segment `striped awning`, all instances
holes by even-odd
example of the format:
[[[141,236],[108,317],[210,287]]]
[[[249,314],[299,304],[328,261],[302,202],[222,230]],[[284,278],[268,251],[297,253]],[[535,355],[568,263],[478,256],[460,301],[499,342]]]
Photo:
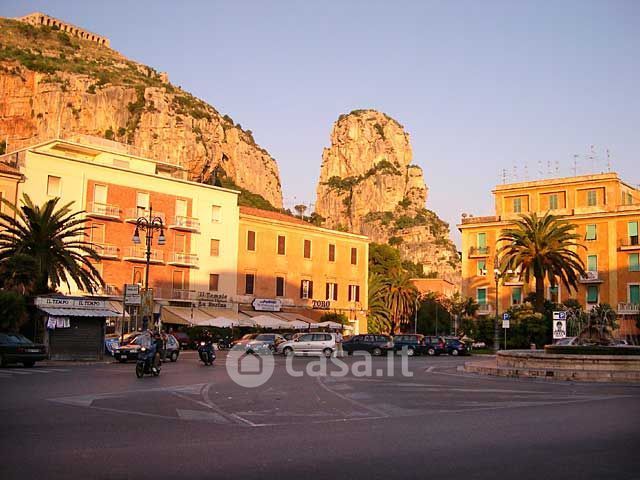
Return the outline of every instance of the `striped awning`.
[[[119,315],[116,311],[104,309],[92,309],[70,308],[53,308],[41,307],[39,308],[50,316],[61,317],[111,317]]]

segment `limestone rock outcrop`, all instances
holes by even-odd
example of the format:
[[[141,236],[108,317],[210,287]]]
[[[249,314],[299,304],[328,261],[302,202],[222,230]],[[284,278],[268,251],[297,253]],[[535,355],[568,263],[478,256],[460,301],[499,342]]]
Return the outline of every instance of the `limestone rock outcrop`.
[[[51,28],[27,25],[7,19],[0,20],[0,140],[8,140],[10,151],[56,137],[71,138],[77,133],[128,144],[129,152],[171,163],[179,163],[189,168],[191,180],[210,182],[214,173],[224,175],[238,186],[262,196],[275,207],[282,208],[282,193],[277,163],[266,150],[257,145],[250,130],[244,130],[228,116],[220,114],[215,108],[166,81],[167,77],[151,68],[137,63],[104,46],[73,37]]]
[[[459,260],[456,248],[449,238],[449,226],[437,217],[435,213],[425,208],[428,190],[420,167],[412,164],[413,156],[409,135],[398,122],[385,114],[374,110],[356,110],[347,115],[341,115],[334,125],[331,135],[331,145],[324,149],[316,200],[316,213],[325,219],[325,226],[368,235],[372,241],[397,246],[404,259],[423,266],[424,273],[456,281],[460,272]]]

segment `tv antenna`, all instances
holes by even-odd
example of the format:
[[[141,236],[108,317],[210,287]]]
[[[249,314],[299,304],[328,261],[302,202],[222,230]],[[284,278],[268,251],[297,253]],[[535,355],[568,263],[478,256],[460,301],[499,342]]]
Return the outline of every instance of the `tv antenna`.
[[[578,154],[574,154],[573,157],[573,176],[577,176],[578,166],[578,162],[579,156]]]
[[[609,149],[606,149],[607,167],[607,172],[610,173],[611,171],[611,162],[610,153]]]

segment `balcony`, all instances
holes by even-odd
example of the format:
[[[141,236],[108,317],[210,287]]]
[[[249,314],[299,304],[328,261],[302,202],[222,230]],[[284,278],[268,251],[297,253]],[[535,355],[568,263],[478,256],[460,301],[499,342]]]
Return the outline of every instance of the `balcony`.
[[[627,251],[640,250],[640,242],[637,236],[632,237],[628,237],[618,240],[618,246],[620,251]]]
[[[484,303],[486,304],[480,304],[478,309],[477,311],[477,315],[491,315],[492,313],[492,305],[490,304]]]
[[[500,221],[500,217],[496,216],[488,216],[476,217],[471,216],[467,217],[463,217],[461,223],[464,224],[470,224],[489,223],[496,222]]]
[[[121,296],[121,294],[117,286],[113,284],[107,284],[105,285],[99,289],[97,294],[102,296],[115,297]]]
[[[196,267],[198,264],[198,255],[194,254],[178,252],[172,252],[170,260],[169,258],[168,264],[176,266],[191,267]]]
[[[640,304],[626,303],[619,303],[618,306],[617,312],[618,314],[622,314],[639,315],[640,313]]]
[[[200,228],[200,223],[198,219],[192,217],[180,216],[175,216],[170,224],[169,223],[169,228],[177,230],[192,232],[199,232]]]
[[[505,276],[503,280],[503,284],[506,286],[520,286],[524,285],[524,282],[521,275],[513,274],[515,275],[509,275]]]
[[[580,283],[587,284],[598,283],[602,283],[603,281],[604,280],[599,277],[599,272],[597,271],[587,271],[585,275],[580,277],[579,280]]]
[[[118,205],[109,204],[94,202],[88,202],[86,214],[89,217],[105,219],[120,220],[120,210]]]
[[[148,218],[150,213],[148,209],[140,207],[134,208],[128,208],[125,212],[125,222],[131,223],[135,223],[138,219],[138,218],[143,217]],[[165,222],[165,215],[163,212],[159,212],[154,210],[153,213],[153,217],[158,217],[162,219],[163,223]]]
[[[486,257],[488,256],[490,251],[490,247],[487,246],[483,247],[478,247],[472,246],[469,250],[469,258],[479,258]]]
[[[119,248],[115,245],[109,244],[93,243],[92,245],[97,254],[103,259],[117,259],[119,254]]]
[[[127,261],[146,263],[146,249],[143,247],[128,247],[125,252],[123,259]],[[164,263],[164,256],[162,251],[151,249],[150,262],[152,264],[157,264]]]

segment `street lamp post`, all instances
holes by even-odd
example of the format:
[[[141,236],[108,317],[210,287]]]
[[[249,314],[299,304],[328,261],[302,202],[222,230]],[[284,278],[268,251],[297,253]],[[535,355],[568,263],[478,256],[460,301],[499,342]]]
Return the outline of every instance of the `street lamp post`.
[[[136,226],[132,240],[135,245],[140,245],[140,231],[145,232],[146,251],[145,280],[145,292],[149,291],[149,276],[151,253],[151,247],[155,230],[159,230],[158,245],[164,245],[166,240],[164,233],[164,227],[163,220],[158,216],[153,216],[152,206],[150,204],[148,217],[144,217],[142,216],[137,219],[135,224]],[[147,317],[147,325],[149,319]]]
[[[496,316],[494,324],[494,351],[499,351],[500,333],[500,329],[499,324],[500,320],[499,309],[499,281],[504,277],[508,275],[512,275],[513,271],[509,269],[503,272],[499,268],[499,260],[497,255],[494,260],[494,269],[495,291],[495,304]]]

